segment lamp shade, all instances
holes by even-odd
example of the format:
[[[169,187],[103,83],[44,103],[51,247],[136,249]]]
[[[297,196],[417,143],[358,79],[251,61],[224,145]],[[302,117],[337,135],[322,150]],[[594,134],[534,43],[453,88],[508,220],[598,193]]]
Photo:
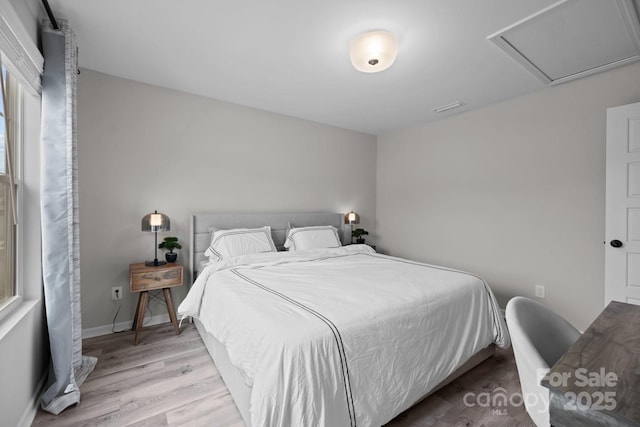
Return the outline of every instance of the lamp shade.
[[[150,213],[144,216],[141,221],[141,230],[144,231],[154,232],[163,231],[170,231],[170,220],[168,216],[162,213],[158,213],[157,210],[153,212],[155,213]]]
[[[345,215],[345,224],[358,224],[360,223],[360,219],[358,214],[353,211],[351,211],[346,214]]]
[[[352,64],[357,70],[367,73],[373,73],[385,70],[393,64],[397,56],[398,44],[398,40],[394,34],[388,31],[372,31],[361,34],[350,41],[350,56]]]

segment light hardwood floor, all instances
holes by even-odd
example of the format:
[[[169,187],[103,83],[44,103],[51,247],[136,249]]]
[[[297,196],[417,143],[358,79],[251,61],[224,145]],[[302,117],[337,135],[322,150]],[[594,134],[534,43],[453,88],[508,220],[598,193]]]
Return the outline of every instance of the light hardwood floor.
[[[240,427],[244,425],[227,389],[193,325],[188,323],[182,325],[182,333],[176,336],[171,323],[143,328],[139,345],[133,345],[133,332],[127,332],[84,340],[84,354],[98,357],[97,367],[81,387],[81,403],[75,407],[69,408],[57,417],[39,410],[32,426],[195,426]],[[533,426],[523,407],[510,405],[502,408],[496,408],[464,405],[466,393],[495,395],[502,387],[508,397],[520,391],[512,350],[498,350],[497,354],[389,423],[386,427],[461,426]],[[467,402],[476,402],[475,397],[467,398]]]

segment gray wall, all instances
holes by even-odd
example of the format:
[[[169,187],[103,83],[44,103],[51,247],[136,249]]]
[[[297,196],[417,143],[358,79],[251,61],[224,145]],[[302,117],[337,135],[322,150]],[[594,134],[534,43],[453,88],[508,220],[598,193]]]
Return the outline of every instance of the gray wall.
[[[373,233],[375,222],[376,137],[368,135],[152,86],[84,69],[79,77],[78,109],[82,306],[83,328],[92,328],[111,323],[117,306],[110,300],[111,286],[124,286],[124,301],[116,323],[133,318],[137,295],[128,293],[128,264],[153,258],[153,234],[140,232],[140,219],[154,208],[171,216],[171,232],[159,234],[159,238],[171,235],[179,237],[184,245],[178,260],[186,265],[190,213],[211,211],[228,212],[318,211],[346,212],[352,209],[361,214],[362,225]],[[174,291],[177,305],[184,297],[187,287]],[[154,314],[166,312],[160,300],[151,307]]]
[[[604,298],[605,126],[606,108],[640,101],[640,64],[635,64],[443,120],[382,135],[378,139],[377,196],[377,219],[378,247],[393,254],[479,273],[487,279],[503,304],[514,295],[533,296],[535,283],[545,285],[547,296],[544,302],[581,328],[585,328],[603,308]]]
[[[28,32],[33,42],[37,43],[38,39],[39,23],[46,14],[44,8],[39,0],[9,0],[9,2],[20,18],[25,28]]]

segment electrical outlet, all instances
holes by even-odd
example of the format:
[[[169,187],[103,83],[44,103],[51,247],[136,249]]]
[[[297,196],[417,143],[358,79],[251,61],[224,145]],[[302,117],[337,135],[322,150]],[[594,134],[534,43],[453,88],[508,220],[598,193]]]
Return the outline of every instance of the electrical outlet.
[[[123,298],[122,293],[122,287],[112,287],[112,291],[111,294],[112,300],[120,300]]]
[[[544,299],[545,297],[545,286],[541,285],[535,285],[535,295],[536,297]]]

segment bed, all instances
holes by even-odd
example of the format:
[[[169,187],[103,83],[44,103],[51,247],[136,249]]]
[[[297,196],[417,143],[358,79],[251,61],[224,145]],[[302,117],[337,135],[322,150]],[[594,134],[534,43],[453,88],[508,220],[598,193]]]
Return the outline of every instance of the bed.
[[[195,280],[187,296],[178,309],[179,316],[192,318],[247,426],[381,426],[492,354],[494,346],[507,347],[511,344],[502,315],[491,291],[483,279],[471,274],[378,254],[365,244],[290,252],[282,251],[288,228],[327,225],[335,226],[344,244],[346,232],[342,214],[312,213],[273,214],[198,214],[192,216],[191,261]],[[209,263],[205,254],[214,229],[255,228],[269,225],[273,241],[279,252],[259,253]]]

